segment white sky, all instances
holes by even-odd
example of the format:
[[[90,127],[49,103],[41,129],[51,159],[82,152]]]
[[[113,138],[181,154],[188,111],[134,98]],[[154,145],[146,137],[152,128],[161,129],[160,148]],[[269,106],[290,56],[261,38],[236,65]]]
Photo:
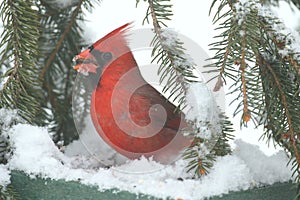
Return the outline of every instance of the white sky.
[[[96,40],[123,24],[134,21],[134,28],[142,28],[142,21],[146,12],[147,4],[142,0],[136,9],[135,5],[135,1],[113,0],[103,0],[99,7],[98,5],[93,12],[87,16],[90,21],[87,25],[88,33],[89,38]],[[168,23],[169,27],[173,28],[183,34],[194,40],[203,47],[208,45],[212,35],[213,29],[208,16],[209,5],[208,1],[190,0],[186,1],[174,0],[174,5],[173,9],[174,13],[173,20]],[[153,24],[144,26],[145,27],[149,27]]]
[[[142,21],[146,12],[147,4],[142,0],[140,2],[137,8],[135,6],[135,1],[113,0],[103,0],[99,6],[96,6],[92,13],[87,14],[86,33],[87,41],[92,41],[89,43],[92,43],[116,28],[126,23],[133,21],[134,23],[133,29],[136,29],[144,27],[151,27],[151,25],[142,26]],[[172,17],[172,21],[168,22],[168,26],[198,43],[209,55],[213,54],[207,50],[209,49],[208,45],[213,41],[213,37],[216,33],[211,22],[212,17],[208,16],[211,1],[187,0],[188,1],[177,0],[173,0],[173,10],[174,16]],[[253,144],[258,144],[263,151],[267,154],[271,154],[275,151],[272,144],[269,148],[265,143],[265,141],[258,141],[263,131],[262,129],[257,130],[250,126],[241,130],[239,126],[240,120],[239,116],[233,119],[232,121],[236,130],[236,138],[241,138],[246,141]],[[300,14],[292,11],[287,3],[283,2],[280,2],[280,9],[276,9],[279,17],[283,19],[288,27],[294,27],[300,22]],[[235,105],[229,108],[227,104],[226,112],[231,118]],[[234,97],[232,96],[226,96],[226,103],[228,104]]]

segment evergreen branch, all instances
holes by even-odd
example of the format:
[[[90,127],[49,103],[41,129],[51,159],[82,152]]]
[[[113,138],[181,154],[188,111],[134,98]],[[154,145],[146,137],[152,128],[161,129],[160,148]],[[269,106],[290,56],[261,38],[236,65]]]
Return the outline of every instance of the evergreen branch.
[[[262,4],[270,4],[274,6],[279,6],[279,0],[260,0]],[[300,2],[297,0],[283,0],[286,2],[290,5],[293,4],[300,10]]]
[[[246,10],[253,3],[249,3],[249,5],[237,7],[237,6],[230,5],[231,9],[226,12],[226,19],[220,25],[219,29],[226,29],[217,38],[221,37],[222,41],[211,44],[212,48],[211,49],[216,51],[216,55],[211,60],[217,60],[214,64],[218,67],[219,73],[218,81],[215,86],[214,90],[218,90],[223,86],[222,78],[225,82],[226,77],[228,77],[235,81],[235,82],[231,88],[236,88],[230,93],[237,92],[241,93],[237,96],[242,96],[242,103],[239,104],[235,113],[243,112],[242,119],[242,123],[250,121],[250,113],[258,110],[255,104],[248,100],[252,98],[252,97],[248,95],[248,86],[252,80],[248,76],[258,77],[258,73],[254,71],[254,67],[249,64],[253,62],[254,55],[260,45],[256,38],[259,38],[259,29],[256,20],[257,17],[255,12],[249,11],[247,17],[242,14],[239,14],[237,10],[242,9]],[[221,4],[217,12],[220,13],[225,6]],[[215,22],[219,21],[220,19],[216,17]]]
[[[154,46],[152,54],[153,57],[157,53],[152,61],[153,63],[156,59],[160,66],[158,73],[160,76],[160,84],[165,80],[167,80],[166,84],[163,90],[165,92],[170,90],[171,92],[169,99],[174,96],[173,100],[178,100],[179,104],[177,108],[179,110],[186,106],[185,103],[185,95],[188,89],[188,84],[192,82],[192,78],[195,77],[192,72],[194,64],[190,62],[184,52],[184,47],[175,34],[167,30],[162,29],[162,26],[167,27],[166,23],[162,20],[170,20],[170,16],[174,15],[170,9],[172,6],[169,4],[165,4],[170,0],[165,1],[155,0],[148,0],[149,8],[145,18],[149,22],[148,17],[151,16],[152,18],[155,36],[152,42],[153,46]],[[163,2],[164,4],[160,3]]]
[[[43,81],[44,97],[43,106],[51,110],[50,116],[52,119],[51,131],[55,133],[53,139],[55,143],[61,142],[65,145],[78,137],[77,131],[74,122],[72,112],[72,89],[76,75],[76,71],[72,69],[72,59],[74,55],[78,54],[83,47],[86,46],[83,42],[82,33],[83,31],[79,22],[84,20],[83,17],[83,8],[90,11],[93,6],[90,0],[83,0],[77,1],[63,8],[59,7],[59,5],[51,0],[41,0],[39,7],[41,13],[45,13],[41,20],[42,28],[42,36],[40,39],[40,50],[43,55],[39,57],[40,66],[44,66],[40,70],[39,79]]]
[[[260,55],[261,63],[260,67],[262,72],[262,78],[264,86],[266,98],[267,119],[265,123],[266,130],[265,135],[269,138],[273,139],[290,152],[292,164],[293,176],[296,176],[296,181],[300,184],[300,140],[299,127],[300,119],[298,114],[300,107],[300,96],[299,91],[300,85],[299,62],[300,54],[295,47],[299,44],[299,34],[298,39],[292,34],[286,35],[284,25],[268,10],[264,9],[259,13],[261,17],[260,23],[265,25],[262,26],[268,41],[268,46],[269,52],[265,55]],[[272,99],[269,98],[270,93],[273,95]]]
[[[225,29],[225,31],[221,34],[222,38],[223,38],[228,35],[228,36],[227,40],[210,44],[210,46],[215,46],[219,45],[223,47],[221,48],[211,48],[211,50],[217,50],[215,58],[217,57],[220,58],[218,63],[217,63],[219,74],[218,79],[213,90],[214,92],[218,91],[222,88],[223,84],[223,81],[226,85],[226,81],[225,77],[228,75],[234,80],[235,80],[235,76],[230,76],[231,75],[226,73],[225,69],[229,61],[230,55],[234,38],[235,29],[229,29],[228,31],[228,27],[230,27],[233,22],[231,19],[232,17],[232,9],[228,10],[225,14],[221,14],[221,11],[222,13],[224,7],[226,7],[227,3],[226,1],[222,1],[219,6],[218,10],[215,15],[212,23],[216,23],[224,17],[228,16],[228,19],[224,22],[221,24],[224,26],[217,28],[220,29]],[[211,14],[212,9],[215,5],[217,1],[218,0],[214,0],[211,6],[209,13]],[[208,73],[212,71],[215,71],[211,69]],[[216,17],[218,16],[222,15],[221,16],[223,17]],[[224,48],[226,50],[223,52]],[[207,67],[211,67],[211,64],[210,66]]]
[[[5,157],[8,150],[9,145],[4,137],[3,138],[0,132],[0,164],[6,163],[7,162]]]
[[[48,94],[49,101],[54,110],[58,112],[60,108],[59,105],[57,97],[57,94],[54,93],[53,88],[49,87],[51,86],[45,82],[44,81],[43,86],[46,90]]]
[[[0,200],[15,200],[20,199],[20,196],[14,188],[13,186],[9,185],[4,188],[4,187],[0,185]]]
[[[242,36],[241,45],[241,62],[240,66],[241,74],[242,92],[243,96],[243,120],[244,122],[248,122],[250,120],[250,116],[248,108],[247,91],[247,89],[246,84],[247,86],[246,79],[246,75],[245,70],[247,66],[246,61],[245,55],[246,53],[246,40],[247,34],[245,34]],[[246,32],[246,26],[243,22],[242,26],[243,32]]]
[[[227,116],[223,116],[222,133],[213,149],[213,153],[217,156],[224,156],[232,153],[231,146],[227,142],[234,139],[234,135],[231,134],[236,130],[233,129],[233,125]]]
[[[283,79],[282,74],[286,75],[286,73],[281,69],[279,64],[273,62],[268,65],[272,68],[274,75],[276,72],[276,77],[281,85],[281,90],[273,89],[271,95],[274,96],[266,101],[267,107],[267,119],[265,123],[266,130],[265,135],[269,139],[273,139],[287,150],[290,152],[290,157],[292,164],[293,176],[296,176],[295,180],[299,183],[300,179],[299,150],[300,152],[299,139],[300,136],[299,131],[300,131],[298,125],[300,120],[298,116],[299,106],[299,91],[295,93],[295,91],[299,90],[299,82],[295,84],[289,80]],[[270,94],[270,90],[276,83],[276,81],[267,81],[270,79],[265,72],[265,78],[264,84],[269,96]],[[284,95],[286,103],[284,104],[277,99],[282,99],[281,95]],[[262,68],[263,73],[264,72],[264,68]],[[287,117],[287,110],[289,114]],[[270,69],[266,67],[268,70]]]
[[[40,73],[40,79],[43,79],[45,75],[45,74],[49,69],[49,68],[52,64],[57,54],[61,48],[65,39],[70,32],[71,29],[75,22],[80,11],[84,0],[79,0],[78,4],[77,4],[75,9],[73,12],[69,22],[68,22],[64,31],[61,35],[57,43],[56,44],[55,48],[49,56],[43,68]]]
[[[199,137],[195,137],[192,143],[185,151],[182,158],[188,161],[187,172],[193,172],[194,177],[200,177],[209,173],[209,169],[213,166],[213,162],[214,162],[217,156],[223,156],[227,155],[231,153],[231,148],[227,141],[234,139],[231,133],[235,130],[232,128],[232,124],[229,120],[227,116],[221,116],[223,120],[222,121],[222,132],[219,138],[217,138],[216,142],[210,152],[206,152],[208,146],[212,144],[207,145],[206,142],[212,143],[212,140],[206,141]]]
[[[17,114],[17,110],[10,110],[2,108],[0,110],[0,164],[6,164],[9,158],[10,158],[9,155],[11,154],[11,150],[9,140],[9,136],[6,134],[12,126],[17,124],[20,123],[24,123],[24,120]]]
[[[3,107],[15,109],[19,109],[20,114],[24,119],[30,123],[33,123],[41,125],[45,114],[42,110],[41,105],[38,100],[41,95],[39,90],[41,83],[36,81],[37,67],[36,68],[37,62],[39,30],[40,24],[39,25],[38,13],[32,1],[24,1],[18,0],[14,1],[10,0],[4,0],[0,6],[0,10],[4,26],[4,31],[2,34],[1,46],[5,47],[0,54],[1,59],[0,62],[0,66],[6,65],[8,68],[2,78],[6,78],[6,81],[0,91],[0,107]]]
[[[279,140],[277,138],[277,142],[281,142],[280,140],[285,139],[287,139],[290,143],[292,148],[291,150],[290,145],[284,145],[289,151],[293,153],[297,162],[298,167],[300,167],[300,147],[298,146],[300,142],[300,134],[295,131],[295,128],[293,124],[292,119],[296,117],[291,114],[291,109],[295,109],[294,105],[292,105],[288,102],[286,93],[283,88],[282,86],[282,82],[278,76],[274,71],[273,67],[271,67],[270,63],[263,58],[264,57],[260,55],[259,60],[260,58],[261,66],[266,66],[266,67],[268,71],[271,75],[275,83],[275,85],[278,90],[278,94],[281,99],[280,98],[280,103],[283,108],[285,116],[284,117],[284,122],[286,118],[287,125],[288,123],[287,132],[284,131],[278,134],[280,134]],[[273,118],[273,116],[269,114],[269,118]],[[276,121],[275,124],[277,124]],[[298,94],[299,96],[299,91]],[[273,130],[274,132],[274,127]]]
[[[292,56],[288,55],[284,57],[293,65],[293,66],[296,72],[298,72],[299,77],[300,75],[300,70],[299,63],[298,62],[300,61],[296,61]]]
[[[233,36],[233,32],[232,30],[229,34],[228,39],[228,44],[225,50],[224,56],[224,60],[223,58],[222,63],[219,68],[219,75],[218,79],[216,83],[213,91],[216,92],[220,90],[223,85],[223,80],[226,85],[226,81],[224,77],[223,76],[225,71],[225,67],[227,62],[231,47]]]
[[[288,32],[280,21],[274,16],[269,8],[261,5],[259,0],[249,0],[251,1],[236,2],[227,16],[232,16],[229,23],[227,17],[219,27],[226,30],[219,36],[223,41],[212,43],[213,49],[217,51],[213,59],[216,65],[224,77],[232,78],[235,82],[231,87],[231,93],[238,93],[236,100],[242,99],[238,105],[234,115],[243,110],[242,121],[246,122],[251,118],[253,122],[259,125],[264,125],[266,130],[263,136],[274,140],[281,146],[290,152],[294,175],[299,184],[300,178],[300,142],[299,127],[300,119],[299,115],[300,105],[300,96],[299,92],[300,84],[300,76],[299,72],[300,54],[298,46],[300,39],[292,33]],[[221,5],[217,12],[219,12],[225,5]],[[225,55],[227,62],[223,63]],[[239,67],[239,72],[234,68]]]
[[[156,61],[160,65],[158,71],[158,75],[160,75],[160,85],[163,81],[167,81],[163,89],[163,92],[170,91],[168,99],[174,101],[178,100],[179,104],[176,110],[182,110],[186,105],[186,95],[191,83],[194,82],[194,77],[193,70],[195,65],[191,59],[186,54],[182,43],[174,32],[168,30],[165,21],[169,20],[172,15],[170,0],[147,0],[149,6],[145,17],[143,23],[151,21],[148,19],[151,17],[153,24],[155,35],[152,42],[153,48],[152,55],[153,59],[152,62]],[[187,167],[187,171],[193,171],[195,176],[201,176],[207,174],[209,170],[213,165],[213,163],[217,154],[216,151],[209,152],[212,140],[205,138],[204,140],[200,132],[199,123],[189,121],[190,127],[193,131],[189,130],[186,134],[193,135],[194,138],[193,143],[190,147],[185,150],[183,158],[189,161]],[[220,124],[215,124],[211,125],[210,122],[201,122],[209,131],[216,132],[222,130],[216,130]],[[217,148],[223,152],[228,153],[226,146],[226,140],[220,139],[217,145],[219,145]],[[212,137],[215,137],[216,133],[212,133]]]
[[[276,141],[282,143],[281,139],[284,138],[288,140],[289,144],[283,144],[292,154],[295,158],[297,169],[299,169],[300,165],[300,158],[299,135],[300,135],[297,126],[300,120],[295,115],[293,111],[299,104],[299,89],[300,81],[299,64],[299,60],[294,59],[295,56],[299,59],[300,52],[294,52],[293,44],[297,45],[297,41],[291,34],[288,39],[287,36],[283,35],[280,31],[284,30],[284,27],[279,31],[272,27],[272,21],[280,26],[284,25],[269,12],[262,13],[265,18],[264,22],[268,22],[263,26],[264,30],[268,30],[267,38],[271,41],[278,51],[274,52],[281,64],[285,67],[288,73],[284,73],[280,72],[276,74],[275,71],[276,68],[272,67],[270,63],[268,62],[261,56],[262,64],[267,67],[274,80],[278,90],[280,101],[284,110],[284,121],[281,123],[287,122],[287,130],[286,132],[282,130],[278,135],[280,135],[280,137],[275,138]],[[284,74],[290,76],[296,76],[293,78],[290,77],[291,81],[287,82],[285,77],[281,77],[283,73]],[[276,132],[276,128],[273,127],[272,130]],[[298,177],[300,177],[300,171],[298,171]],[[272,120],[274,124],[277,124],[276,121]],[[290,93],[293,97],[288,97]],[[275,117],[270,115],[269,115],[269,118]],[[288,45],[288,43],[292,43],[292,45]],[[291,89],[293,91],[285,91]],[[288,67],[291,65],[293,68]]]
[[[294,66],[296,73],[297,71],[299,76],[300,74],[299,60],[296,60],[300,58],[300,52],[294,52],[293,48],[289,48],[286,46],[291,46],[287,44],[289,43],[293,43],[297,45],[298,41],[292,36],[289,37],[291,38],[287,38],[287,36],[275,30],[277,28],[273,28],[271,24],[267,21],[269,20],[273,21],[277,24],[280,29],[284,30],[286,29],[282,23],[282,22],[275,18],[273,17],[271,13],[268,13],[267,16],[260,21],[261,24],[260,24],[263,29],[267,34],[268,35],[268,39],[272,41],[272,42],[276,47],[276,48],[280,50],[278,51],[279,55],[278,56],[288,60],[293,66],[293,68]],[[293,58],[297,56],[297,59]],[[265,15],[261,16],[264,17],[264,16]]]
[[[300,11],[300,2],[297,0],[287,0],[289,3],[291,1]]]
[[[215,162],[216,156],[212,154],[208,154],[204,156],[200,153],[202,150],[201,144],[204,142],[200,139],[202,138],[195,138],[191,146],[184,152],[183,159],[188,160],[189,162],[187,166],[187,172],[193,172],[194,176],[198,177],[199,178],[200,177],[208,174],[208,169],[210,169],[213,165],[214,160]]]

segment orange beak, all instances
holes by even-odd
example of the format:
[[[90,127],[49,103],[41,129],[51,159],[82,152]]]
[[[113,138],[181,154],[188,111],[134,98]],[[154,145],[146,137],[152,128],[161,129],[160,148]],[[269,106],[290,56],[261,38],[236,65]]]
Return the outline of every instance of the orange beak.
[[[83,51],[80,54],[76,55],[73,59],[75,62],[76,63],[75,66],[73,66],[74,69],[79,72],[84,72],[84,73],[88,72],[92,72],[96,73],[96,69],[98,68],[96,59],[95,59],[93,55],[91,55],[90,50],[91,49],[87,49]]]

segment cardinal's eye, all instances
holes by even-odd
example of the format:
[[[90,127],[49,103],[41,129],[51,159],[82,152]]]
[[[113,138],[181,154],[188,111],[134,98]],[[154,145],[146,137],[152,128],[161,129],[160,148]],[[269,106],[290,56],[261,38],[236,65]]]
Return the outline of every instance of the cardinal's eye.
[[[94,48],[94,46],[92,45],[87,48],[90,49],[90,53]]]
[[[108,52],[103,52],[94,48],[91,52],[91,53],[96,60],[98,64],[98,66],[104,67],[113,57],[112,53]]]
[[[75,61],[75,65],[76,65],[84,63],[84,59],[76,59]]]
[[[104,54],[103,52],[101,56],[104,61],[110,61],[112,58],[112,54],[109,52],[104,52]]]

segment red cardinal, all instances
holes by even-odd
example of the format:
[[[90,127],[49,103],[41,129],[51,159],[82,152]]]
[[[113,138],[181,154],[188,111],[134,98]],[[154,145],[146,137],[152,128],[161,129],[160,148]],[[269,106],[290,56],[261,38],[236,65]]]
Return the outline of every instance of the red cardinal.
[[[143,155],[147,157],[153,156],[154,160],[164,163],[169,163],[179,156],[180,152],[185,148],[189,146],[191,142],[191,138],[184,137],[179,131],[188,125],[184,120],[184,114],[180,113],[174,113],[175,106],[171,103],[155,89],[145,81],[140,72],[134,57],[130,49],[126,40],[126,32],[130,24],[128,23],[116,29],[99,40],[75,57],[76,63],[74,69],[81,71],[88,72],[90,80],[93,86],[90,111],[93,123],[98,133],[103,139],[107,143],[117,151],[123,155],[131,159],[138,158]]]

